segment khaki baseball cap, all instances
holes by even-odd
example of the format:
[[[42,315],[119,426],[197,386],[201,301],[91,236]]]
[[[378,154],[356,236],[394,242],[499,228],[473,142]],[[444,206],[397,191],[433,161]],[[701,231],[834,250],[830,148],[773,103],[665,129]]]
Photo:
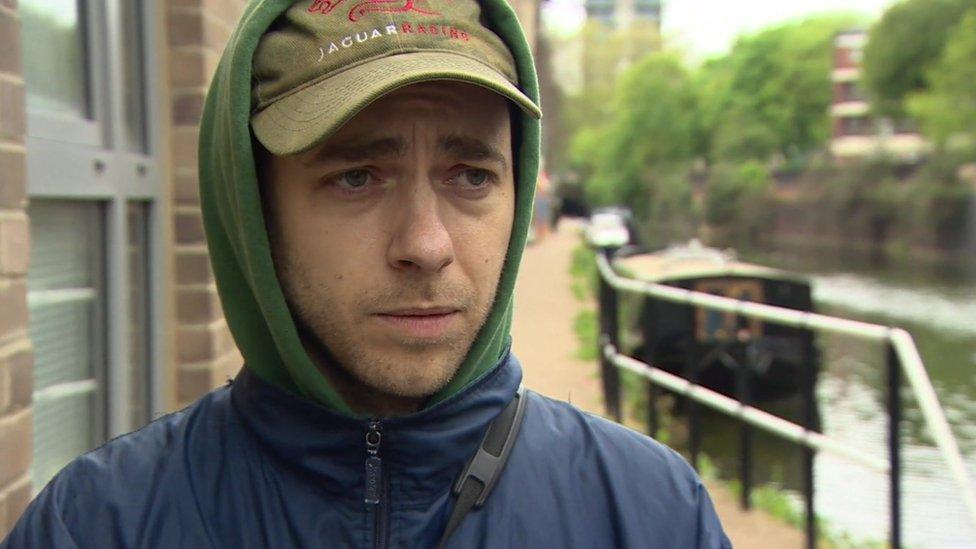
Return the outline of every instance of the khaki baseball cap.
[[[253,58],[251,127],[259,141],[274,155],[290,155],[310,149],[376,99],[396,89],[421,81],[442,80],[462,81],[482,86],[506,97],[535,118],[541,118],[540,108],[519,89],[515,60],[503,41],[483,23],[482,9],[476,0],[300,0],[288,9],[262,37]]]

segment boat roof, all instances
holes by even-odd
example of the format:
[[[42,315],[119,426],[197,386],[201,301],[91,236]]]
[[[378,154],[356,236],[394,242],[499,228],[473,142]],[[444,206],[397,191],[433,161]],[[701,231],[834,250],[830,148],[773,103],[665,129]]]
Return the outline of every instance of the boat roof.
[[[616,271],[622,275],[644,281],[659,283],[690,279],[732,277],[745,277],[787,281],[796,283],[809,284],[809,280],[800,274],[755,264],[738,261],[734,251],[709,248],[693,241],[690,245],[682,246],[673,246],[664,250],[615,259],[613,265]]]

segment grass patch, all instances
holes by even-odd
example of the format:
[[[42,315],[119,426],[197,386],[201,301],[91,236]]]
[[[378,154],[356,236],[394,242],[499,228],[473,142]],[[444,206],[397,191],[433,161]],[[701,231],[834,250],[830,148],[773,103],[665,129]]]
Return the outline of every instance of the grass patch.
[[[806,530],[806,516],[805,512],[792,496],[776,485],[765,485],[752,488],[751,501],[753,508],[761,511],[780,521],[800,530]],[[817,547],[821,549],[884,549],[889,547],[889,543],[881,541],[856,539],[846,532],[833,527],[825,520],[819,517],[814,521],[817,532]],[[725,483],[738,499],[741,494],[741,484],[736,480],[730,480]],[[703,454],[700,459],[700,463],[711,463]],[[702,478],[707,478],[705,472],[700,472]],[[717,472],[712,465],[713,473]]]
[[[576,355],[580,360],[593,361],[598,358],[597,342],[599,331],[599,324],[598,315],[594,307],[598,278],[594,250],[581,243],[574,248],[570,265],[571,283],[571,291],[576,299],[586,304],[586,307],[578,312],[573,320],[573,329],[578,344]]]
[[[577,314],[573,321],[573,329],[577,338],[578,346],[576,355],[580,360],[592,361],[598,358],[597,348],[598,326],[598,320],[596,311],[589,309],[584,309]]]
[[[572,291],[575,297],[580,301],[589,302],[596,296],[598,284],[598,271],[596,266],[595,251],[581,242],[572,252],[572,258],[570,266],[570,273],[572,277]]]

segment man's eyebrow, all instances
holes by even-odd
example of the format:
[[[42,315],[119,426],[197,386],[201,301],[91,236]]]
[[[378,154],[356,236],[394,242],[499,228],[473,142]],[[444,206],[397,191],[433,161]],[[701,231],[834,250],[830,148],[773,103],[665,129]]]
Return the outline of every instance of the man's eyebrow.
[[[332,161],[357,162],[376,158],[403,155],[406,149],[406,144],[403,139],[395,137],[384,137],[372,139],[353,139],[321,148],[310,155],[301,162],[307,166]]]
[[[455,157],[460,159],[481,160],[490,160],[498,163],[507,171],[509,166],[506,157],[496,148],[490,144],[478,138],[469,136],[455,134],[439,137],[438,144],[440,150]]]

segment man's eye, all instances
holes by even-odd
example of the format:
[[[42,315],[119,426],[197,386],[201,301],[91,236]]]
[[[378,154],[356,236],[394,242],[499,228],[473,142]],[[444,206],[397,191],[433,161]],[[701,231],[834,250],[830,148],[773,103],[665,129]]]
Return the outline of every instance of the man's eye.
[[[481,169],[471,168],[460,172],[453,178],[460,184],[472,187],[480,187],[485,185],[490,182],[492,177],[489,171]]]
[[[335,177],[335,181],[344,187],[357,189],[363,187],[370,181],[371,175],[369,171],[362,169],[358,169],[345,172]]]

